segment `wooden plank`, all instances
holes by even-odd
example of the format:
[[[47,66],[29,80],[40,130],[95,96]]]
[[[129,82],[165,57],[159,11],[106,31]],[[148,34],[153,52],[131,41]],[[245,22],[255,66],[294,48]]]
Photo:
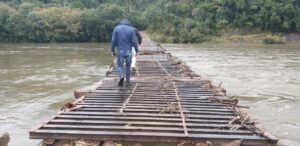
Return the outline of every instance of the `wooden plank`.
[[[131,121],[129,120],[144,121],[162,121],[175,122],[179,122],[181,121],[180,118],[173,118],[155,117],[129,117],[127,116],[125,117],[121,115],[117,116],[95,116],[77,115],[60,115],[56,117],[59,119],[79,119],[86,120],[84,119],[96,120],[126,120]],[[227,123],[230,121],[226,121]]]
[[[166,131],[171,132],[173,131],[182,132],[182,128],[170,127],[149,127],[137,126],[139,127],[133,126],[103,126],[85,125],[65,125],[49,124],[44,126],[43,125],[43,129],[54,129],[52,130],[59,129],[77,129],[94,130],[107,130],[111,131],[116,130],[130,130],[130,131],[135,130],[139,130],[158,131]],[[189,129],[187,130],[193,133],[206,133],[225,134],[235,134],[248,135],[252,135],[253,133],[249,131],[243,130],[228,130],[210,129]]]
[[[54,119],[50,121],[49,124],[66,124],[85,125],[122,125],[127,126],[125,125],[136,126],[140,125],[147,126],[156,126],[165,127],[163,126],[170,127],[182,127],[182,123],[178,123],[160,122],[157,121],[153,122],[149,122],[131,121],[117,121],[119,120],[112,121],[114,120],[106,121],[99,121],[90,119],[88,120],[83,120],[77,119],[79,120],[73,119]],[[202,127],[209,128],[222,128],[227,126],[227,124],[219,124],[201,123],[186,123],[186,126],[190,128],[194,128],[198,127],[198,128]]]
[[[156,131],[165,132],[163,131],[170,132],[182,132],[182,128],[170,127],[154,127],[132,126],[103,126],[85,125],[62,125],[52,124],[50,125],[46,125],[42,128],[45,129],[50,129],[57,130],[55,129],[62,130],[72,130],[70,129],[79,130],[83,130],[100,131],[113,131],[117,130],[128,131],[135,131],[139,130],[144,131]]]
[[[111,104],[113,105],[98,103],[80,103],[77,105],[81,105],[83,107],[89,107],[94,108],[92,107],[107,108],[120,107],[123,105],[119,104]],[[166,104],[154,104],[156,105],[148,104],[131,104],[126,107],[135,108],[143,108],[141,107],[148,108],[160,108],[165,107],[168,105]],[[202,108],[209,109],[229,109],[228,107],[220,106],[202,106],[186,105],[182,105],[183,108],[200,108],[204,109]]]
[[[159,142],[166,143],[166,142],[173,143],[180,143],[183,141],[189,143],[196,143],[200,141],[205,141],[207,140],[218,143],[223,143],[230,142],[233,140],[231,139],[215,139],[195,138],[186,138],[178,137],[175,139],[170,137],[164,136],[166,137],[146,136],[138,136],[132,137],[134,136],[129,137],[119,136],[110,136],[100,135],[102,136],[96,135],[75,135],[76,136],[80,137],[80,139],[86,139],[100,141],[108,141],[106,140],[115,141],[122,141],[141,142],[152,142],[161,143]],[[74,139],[74,136],[74,134],[58,134],[40,133],[36,134],[34,133],[30,133],[30,138],[35,139],[40,139],[43,137],[50,137],[54,139]],[[277,145],[273,143],[273,144],[266,141],[258,140],[243,140],[241,145],[250,146],[274,146]]]
[[[216,115],[234,115],[234,113],[233,112],[219,111],[194,111],[184,110],[185,113],[190,114],[199,114]],[[158,114],[162,112],[162,110],[148,109],[130,109],[126,108],[128,109],[123,109],[123,113],[120,114],[122,114],[130,112],[139,113],[156,113]],[[76,109],[76,111],[88,111],[92,112],[109,111],[114,111],[117,109],[111,109],[95,108],[78,108],[80,109]],[[119,109],[118,111],[120,112]],[[174,113],[176,113],[175,111]]]
[[[190,108],[192,107],[187,106],[186,108],[182,106],[182,109],[188,111],[186,110],[195,111],[214,111],[229,112],[233,112],[230,109],[226,108],[212,108],[208,106],[203,106],[198,108],[196,107]],[[77,105],[82,105],[81,107],[84,109],[104,109],[121,108],[121,106],[103,105],[94,105],[88,104],[90,105],[84,104],[79,104]],[[158,106],[154,106],[150,105],[151,106],[145,106],[127,105],[126,108],[131,109],[149,109],[156,110],[160,109],[167,107],[167,105]]]
[[[130,90],[116,90],[116,92],[111,91],[107,92],[97,92],[89,94],[88,97],[94,96],[113,95],[118,95],[123,94],[121,95],[130,94]],[[177,94],[182,95],[190,97],[194,96],[194,97],[198,98],[198,96],[212,96],[215,94],[208,92],[192,92],[194,93],[190,92],[192,93],[179,93]],[[138,91],[134,94],[140,95],[138,94],[143,95],[144,93],[148,93],[152,91],[147,91],[147,89],[143,89],[146,91]],[[172,94],[167,94],[169,93],[165,91],[161,92],[158,91],[159,94],[166,95],[174,95]],[[99,89],[98,91],[100,91]]]
[[[105,135],[109,135],[111,136],[116,135],[125,136],[123,135],[132,136],[139,136],[144,135],[162,137],[185,137],[185,135],[178,133],[157,132],[133,132],[113,131],[94,131],[82,130],[78,131],[64,130],[52,130],[46,129],[48,130],[39,130],[35,132],[37,133],[60,134],[64,134],[68,133],[69,134],[88,135],[100,135],[98,136]],[[265,140],[267,139],[258,136],[242,135],[229,135],[209,134],[190,134],[189,137],[196,138],[216,139],[234,139],[238,140],[242,139],[249,140]]]
[[[56,134],[78,134],[78,136],[81,135],[100,135],[98,136],[105,135],[110,135],[110,136],[114,135],[118,135],[137,136],[145,135],[152,136],[159,136],[163,137],[167,135],[165,134],[168,134],[168,136],[177,137],[183,137],[183,134],[177,133],[158,132],[132,132],[114,131],[94,131],[82,130],[78,131],[66,130],[52,130],[46,129],[48,130],[39,129],[41,130],[38,130],[34,133],[41,133]],[[78,138],[80,138],[79,136]]]
[[[64,124],[77,124],[75,125],[84,124],[96,124],[105,125],[103,124],[110,125],[144,125],[148,125],[159,126],[164,127],[162,126],[175,127],[181,127],[182,125],[181,123],[177,123],[161,122],[146,122],[126,121],[117,121],[119,120],[111,121],[101,121],[93,120],[91,119],[87,120],[65,119],[54,119],[49,122],[50,123],[54,123],[59,124],[57,123]],[[213,124],[215,125],[208,124],[203,126],[216,126],[220,127],[219,125]]]
[[[73,115],[97,115],[101,116],[114,115],[121,115],[120,113],[114,112],[89,112],[77,111],[74,111],[70,112],[65,112],[62,114]],[[154,117],[163,117],[167,118],[172,117],[180,117],[179,115],[166,113],[160,114],[142,113],[127,113],[126,116],[137,116]],[[225,115],[221,116],[215,115],[189,115],[189,118],[209,119],[232,119],[235,117],[233,116],[229,116]]]
[[[92,116],[94,115],[89,116],[83,115],[60,115],[55,119],[79,119],[86,120],[84,119],[99,120],[122,120],[129,121],[133,120],[140,121],[160,121],[177,122],[181,122],[181,120],[178,116],[178,118],[174,118],[154,117],[142,117],[130,116],[132,117],[125,116],[127,117],[121,116]],[[216,123],[222,124],[226,124],[230,122],[230,120],[216,119],[186,119],[186,121],[193,123],[211,123],[218,124]]]

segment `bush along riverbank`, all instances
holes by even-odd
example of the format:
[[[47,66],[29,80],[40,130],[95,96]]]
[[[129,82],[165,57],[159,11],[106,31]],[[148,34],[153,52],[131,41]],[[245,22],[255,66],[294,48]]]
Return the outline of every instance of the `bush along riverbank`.
[[[221,36],[220,38],[220,42],[223,42],[228,43],[226,42],[233,43],[256,43],[273,44],[281,44],[288,43],[288,39],[282,34],[263,33],[262,33],[260,34],[251,34],[241,35]]]
[[[193,39],[198,41],[194,42],[192,41],[182,42],[185,43],[253,43],[274,44],[282,44],[296,42],[300,42],[300,33],[287,34],[277,33],[261,33],[259,34],[225,34],[220,36],[206,35],[198,35],[199,38],[193,38]],[[183,43],[179,41],[178,42],[178,38],[172,36],[168,36],[163,34],[157,33],[153,33],[149,32],[150,35],[152,39],[158,42],[163,43]]]

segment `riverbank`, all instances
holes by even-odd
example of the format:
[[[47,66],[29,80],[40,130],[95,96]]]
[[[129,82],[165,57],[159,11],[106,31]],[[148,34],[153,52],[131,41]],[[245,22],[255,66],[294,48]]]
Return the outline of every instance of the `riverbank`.
[[[225,33],[218,35],[212,36],[214,35],[198,35],[198,37],[193,39],[197,41],[194,43],[248,43],[269,44],[284,44],[289,43],[300,42],[300,33],[284,33],[286,34],[280,33],[272,33],[268,32],[262,33],[255,33],[257,34],[252,33],[244,34],[230,32],[232,33]],[[158,42],[163,43],[178,43],[178,39],[180,39],[180,36],[176,37],[164,35],[165,34],[154,33],[150,33],[151,39]],[[190,41],[188,41],[184,43],[190,43]]]

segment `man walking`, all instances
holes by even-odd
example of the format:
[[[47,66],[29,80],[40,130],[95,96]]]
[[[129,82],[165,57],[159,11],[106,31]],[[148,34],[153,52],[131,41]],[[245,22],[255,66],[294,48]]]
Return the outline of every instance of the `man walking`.
[[[130,84],[131,67],[132,55],[132,46],[133,48],[134,46],[137,56],[139,51],[137,38],[134,30],[130,25],[129,21],[125,19],[116,27],[115,28],[113,32],[112,37],[111,55],[115,57],[115,46],[118,50],[118,56],[117,60],[118,70],[119,82],[119,86],[123,86],[124,79],[123,74],[123,69],[124,59],[126,62],[126,85]]]

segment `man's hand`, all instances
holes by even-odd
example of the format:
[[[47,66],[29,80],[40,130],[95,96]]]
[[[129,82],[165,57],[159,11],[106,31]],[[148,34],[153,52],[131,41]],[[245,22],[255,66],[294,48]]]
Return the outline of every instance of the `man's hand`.
[[[115,53],[113,52],[111,52],[111,56],[114,57],[115,55]]]

